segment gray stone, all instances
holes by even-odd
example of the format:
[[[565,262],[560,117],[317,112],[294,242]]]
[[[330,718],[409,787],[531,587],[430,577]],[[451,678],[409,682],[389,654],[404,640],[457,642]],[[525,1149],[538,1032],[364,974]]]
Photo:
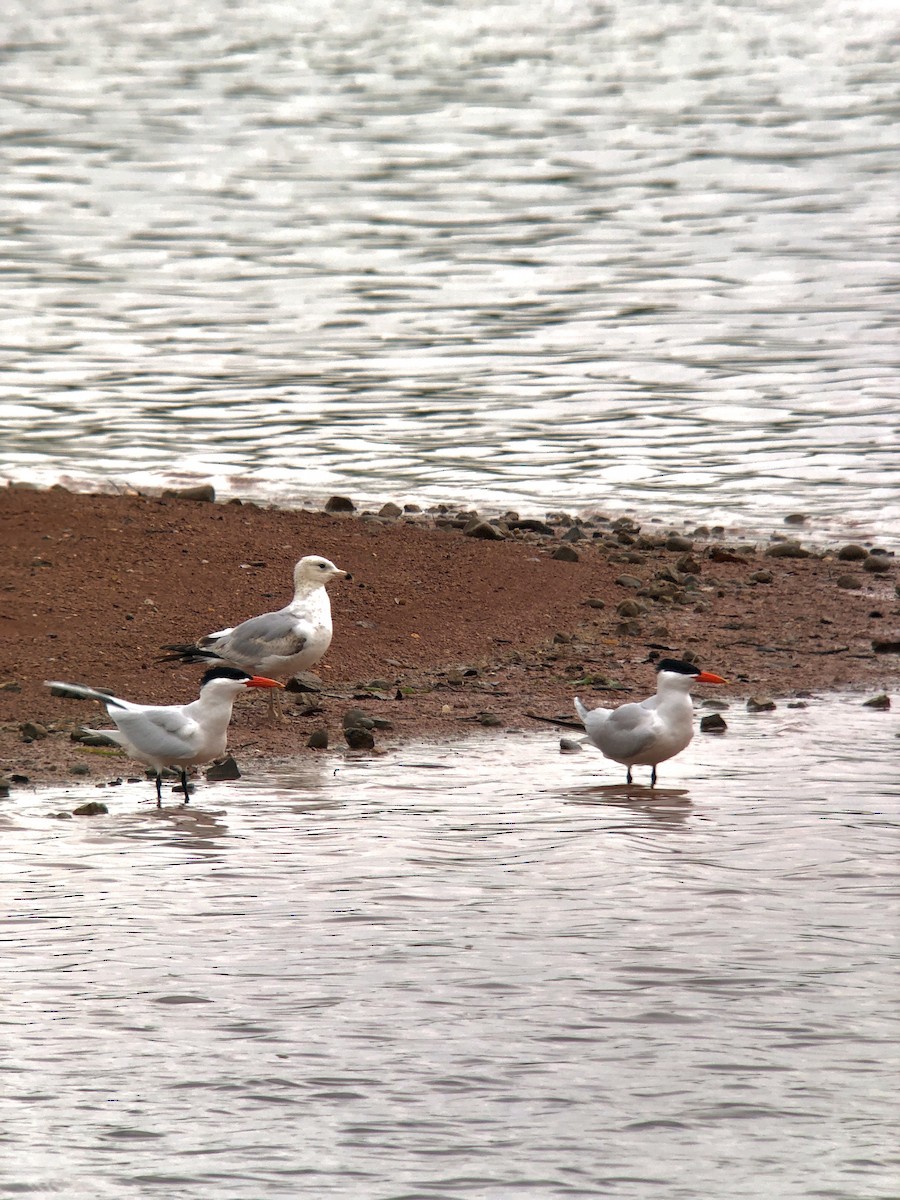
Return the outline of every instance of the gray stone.
[[[758,584],[770,584],[773,580],[773,576],[771,572],[763,569],[764,570],[758,570],[750,574],[749,578],[751,582]]]
[[[73,810],[73,815],[78,816],[91,816],[107,814],[109,810],[103,802],[91,801],[83,804],[77,807]]]
[[[847,543],[838,552],[837,556],[840,561],[864,561],[868,556],[868,552],[863,546],[853,543]]]
[[[776,705],[772,699],[764,697],[754,696],[748,699],[746,703],[747,710],[750,712],[762,712],[775,711]]]
[[[212,485],[207,484],[178,489],[167,489],[162,492],[162,499],[174,499],[198,502],[215,502],[215,490]]]
[[[678,552],[690,552],[693,548],[693,543],[691,539],[680,535],[673,534],[668,537],[665,543],[665,549],[669,551]]]
[[[643,581],[637,577],[625,574],[618,577],[615,581],[618,585],[630,589],[637,590],[643,587]]]
[[[895,561],[887,555],[883,555],[872,553],[867,556],[863,563],[863,569],[868,572],[882,574],[890,571]]]
[[[576,562],[580,561],[580,557],[577,551],[568,543],[561,543],[554,551],[551,557],[556,560],[571,562]]]
[[[206,770],[206,779],[211,782],[240,779],[241,775],[236,762],[233,756],[229,755],[222,759],[214,762]]]
[[[378,513],[379,516],[389,518],[397,518],[401,516],[404,510],[399,506],[392,502],[386,502],[381,508]]]
[[[346,496],[336,495],[332,495],[326,502],[324,506],[324,512],[331,514],[351,514],[355,512],[356,508],[352,500]]]
[[[328,730],[325,728],[321,728],[314,731],[309,737],[306,744],[308,748],[316,750],[324,750],[328,748],[329,742]]]
[[[582,746],[578,741],[563,736],[560,740],[560,753],[567,754],[581,752]]]
[[[701,717],[700,726],[701,731],[707,733],[723,733],[728,729],[727,724],[722,716],[718,713],[714,712]]]
[[[23,740],[31,742],[45,739],[48,735],[48,730],[43,724],[31,721],[26,721],[20,725],[20,731]]]
[[[810,552],[804,548],[797,541],[780,541],[773,543],[766,548],[765,553],[768,556],[780,558],[785,558],[800,559],[809,557]]]
[[[879,710],[887,710],[891,708],[891,702],[890,697],[886,694],[882,693],[869,699],[864,702],[864,706]]]
[[[844,573],[837,577],[836,581],[836,586],[845,590],[861,590],[863,585],[861,579],[854,575],[848,573]]]
[[[351,749],[358,750],[370,750],[375,748],[375,740],[373,735],[370,730],[353,726],[352,728],[345,728],[344,733],[348,745]]]
[[[488,521],[485,521],[478,518],[472,518],[463,530],[463,535],[484,540],[505,540],[505,536],[501,530],[495,525]]]

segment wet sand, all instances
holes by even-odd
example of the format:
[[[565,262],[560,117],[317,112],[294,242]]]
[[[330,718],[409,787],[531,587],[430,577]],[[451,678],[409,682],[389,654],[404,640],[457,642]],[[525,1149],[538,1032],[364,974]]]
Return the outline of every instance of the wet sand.
[[[803,541],[803,528],[785,527],[784,540],[760,544],[704,530],[675,532],[657,523],[551,517],[544,532],[500,519],[478,537],[464,531],[471,517],[456,510],[342,514],[194,501],[175,496],[94,495],[11,486],[0,490],[3,526],[0,664],[0,771],[40,784],[83,775],[96,781],[143,772],[122,755],[73,743],[71,731],[108,720],[98,705],[54,698],[42,684],[45,678],[87,683],[142,702],[169,703],[193,700],[202,668],[160,663],[161,645],[193,639],[289,602],[293,563],[304,554],[322,553],[353,574],[353,581],[331,586],[334,643],[316,669],[322,690],[285,696],[289,720],[281,729],[266,724],[264,700],[250,696],[236,704],[229,745],[239,763],[319,753],[305,745],[313,731],[327,728],[331,747],[346,750],[341,718],[352,705],[391,725],[374,731],[378,750],[414,737],[458,737],[488,728],[548,728],[542,718],[573,720],[572,695],[593,706],[647,695],[655,688],[651,655],[688,656],[732,681],[714,695],[737,704],[752,696],[786,697],[851,687],[865,697],[895,686],[900,666],[900,603],[894,559],[871,554],[850,561]]]

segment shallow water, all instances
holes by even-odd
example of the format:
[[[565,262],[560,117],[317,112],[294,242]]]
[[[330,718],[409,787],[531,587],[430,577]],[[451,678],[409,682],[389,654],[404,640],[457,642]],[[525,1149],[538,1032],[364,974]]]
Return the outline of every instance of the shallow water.
[[[10,0],[0,20],[5,59],[0,112],[0,195],[4,236],[0,352],[4,478],[143,486],[210,477],[222,492],[295,503],[344,490],[363,502],[388,498],[498,507],[637,510],[666,518],[770,528],[798,509],[833,529],[855,521],[879,537],[900,529],[897,476],[896,6],[884,0],[827,0],[814,10],[796,0],[616,3],[539,0],[442,4],[419,0],[285,4],[278,0],[186,6],[131,0],[127,23],[114,0]]]
[[[560,756],[555,732],[519,732],[455,745],[412,745],[379,759],[331,754],[231,784],[200,785],[189,809],[174,803],[157,813],[150,784],[20,791],[0,807],[6,875],[3,938],[3,1195],[221,1197],[301,1196],[375,1200],[549,1197],[895,1197],[898,1178],[897,858],[896,719],[847,696],[757,716],[732,708],[725,737],[697,736],[686,753],[662,768],[659,789],[623,788],[620,769],[593,752]],[[107,817],[61,821],[47,815],[91,796],[110,804]]]

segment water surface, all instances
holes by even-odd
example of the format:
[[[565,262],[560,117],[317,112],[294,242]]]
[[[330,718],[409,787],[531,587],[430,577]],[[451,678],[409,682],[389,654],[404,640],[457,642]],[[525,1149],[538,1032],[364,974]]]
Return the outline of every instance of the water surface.
[[[828,0],[814,10],[796,0],[701,4],[510,0],[492,5],[401,0],[288,4],[273,0],[186,6],[131,0],[126,22],[113,0],[12,0],[0,20],[4,57],[0,110],[2,477],[122,487],[210,477],[222,492],[295,503],[344,490],[363,502],[388,498],[503,507],[638,510],[664,517],[770,527],[797,509],[834,529],[856,520],[879,535],[900,528],[897,494],[897,6],[877,0]]]
[[[330,754],[228,784],[200,785],[190,807],[154,808],[152,784],[18,791],[0,809],[4,843],[2,1173],[0,1194],[116,1197],[330,1197],[381,1200],[603,1196],[653,1198],[894,1198],[898,1181],[897,856],[896,719],[846,697],[756,716],[732,708],[725,737],[696,737],[688,751],[662,768],[658,790],[622,787],[622,770],[591,751],[561,757],[554,732],[520,732],[451,745],[414,744],[379,759]],[[106,800],[109,816],[61,821],[49,815],[90,796]]]

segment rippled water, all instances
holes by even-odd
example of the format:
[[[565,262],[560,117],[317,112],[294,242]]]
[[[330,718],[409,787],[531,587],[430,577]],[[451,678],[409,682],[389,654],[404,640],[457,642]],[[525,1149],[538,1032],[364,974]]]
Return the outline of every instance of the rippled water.
[[[896,717],[863,708],[857,697],[753,716],[734,708],[725,737],[698,736],[686,753],[664,767],[658,791],[622,787],[621,770],[592,752],[560,757],[553,732],[515,733],[453,747],[422,744],[376,759],[330,754],[273,774],[199,788],[189,808],[154,809],[151,785],[19,792],[0,808],[7,874],[0,979],[4,1001],[2,1195],[202,1197],[327,1196],[372,1200],[550,1197],[895,1197],[898,1177],[897,855]],[[59,821],[48,815],[91,795],[107,800],[107,817]]]
[[[540,508],[623,508],[766,527],[797,508],[828,524],[855,518],[879,532],[899,524],[896,454],[897,367],[896,44],[900,16],[890,0],[829,0],[813,9],[797,0],[613,3],[568,0],[438,3],[421,0],[177,4],[130,0],[127,22],[113,0],[10,0],[0,20],[4,57],[0,102],[0,185],[3,269],[0,353],[5,478],[148,484],[205,476],[229,492],[295,502],[329,493]]]

